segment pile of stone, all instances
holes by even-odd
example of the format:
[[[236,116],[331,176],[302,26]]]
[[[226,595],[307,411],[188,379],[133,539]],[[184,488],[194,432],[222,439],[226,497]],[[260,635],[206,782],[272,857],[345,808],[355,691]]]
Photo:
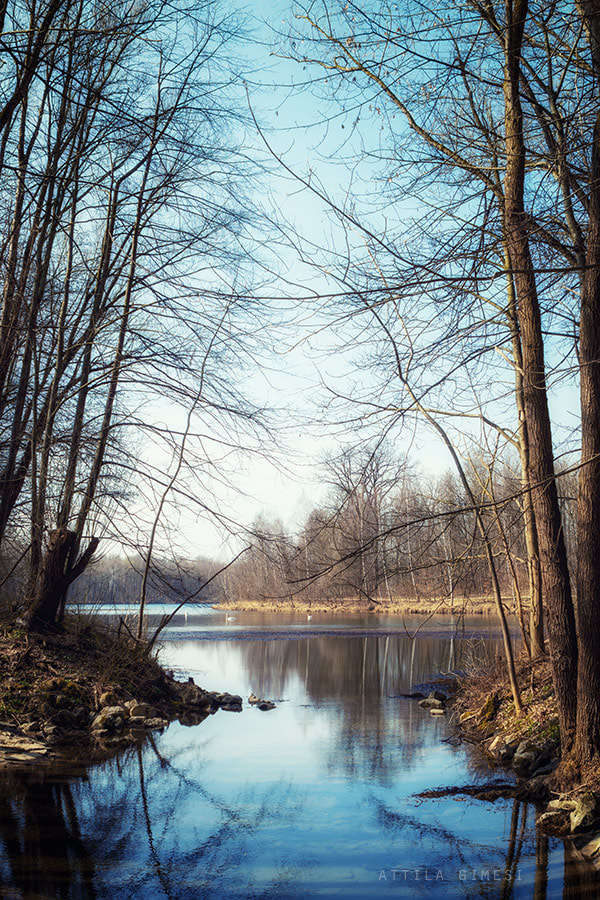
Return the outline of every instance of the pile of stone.
[[[499,764],[512,767],[519,779],[531,779],[550,774],[559,763],[558,748],[555,740],[537,740],[510,735],[496,735],[486,747],[489,755]]]
[[[248,703],[262,711],[267,711],[271,710],[275,708],[275,703],[271,701],[267,701],[262,699],[258,697],[252,692],[248,698]]]
[[[536,824],[549,833],[570,838],[577,855],[600,870],[600,797],[591,791],[579,788],[569,793],[562,793],[547,803],[545,811],[537,817]],[[517,778],[517,789],[534,795],[547,792],[546,779],[559,764],[559,746],[556,739],[541,736],[527,737],[516,734],[500,733],[487,740],[483,747],[496,764],[512,768]]]
[[[600,805],[595,794],[589,791],[585,791],[579,794],[560,794],[557,798],[550,801],[547,805],[546,811],[537,818],[537,825],[543,825],[550,830],[562,833],[580,834],[600,825]]]
[[[100,710],[95,716],[91,724],[92,734],[97,738],[104,738],[130,731],[160,729],[167,726],[172,715],[168,719],[150,704],[136,700],[118,701],[113,691],[106,691],[99,699]],[[240,712],[242,708],[242,697],[225,692],[213,692],[205,691],[194,683],[192,678],[185,682],[172,681],[173,709],[169,711],[181,719],[185,724],[196,724],[208,715],[220,709],[227,711]]]
[[[223,692],[206,691],[195,684],[193,678],[189,678],[187,682],[173,682],[172,687],[178,702],[189,712],[212,713],[220,709],[226,711],[241,712],[243,702],[241,696]]]
[[[537,818],[536,823],[546,831],[558,835],[571,837],[571,845],[575,852],[583,861],[593,866],[596,870],[600,870],[600,798],[591,791],[583,791],[561,794],[547,804],[546,811]]]
[[[156,709],[148,703],[139,702],[135,699],[119,703],[113,692],[108,691],[102,694],[99,700],[100,710],[91,722],[91,730],[94,736],[100,738],[120,733],[124,731],[164,728],[168,724],[168,720],[159,715]]]
[[[192,678],[180,683],[169,676],[166,684],[162,684],[157,705],[134,698],[126,699],[116,689],[106,690],[96,699],[95,709],[90,707],[81,688],[63,678],[52,678],[43,683],[42,699],[38,706],[41,716],[17,727],[9,723],[0,723],[0,763],[31,763],[44,758],[55,758],[49,747],[56,745],[64,746],[87,741],[91,736],[99,748],[134,741],[149,731],[165,728],[174,718],[186,725],[195,725],[217,710],[241,712],[243,703],[241,696],[226,692],[206,691],[195,684]]]

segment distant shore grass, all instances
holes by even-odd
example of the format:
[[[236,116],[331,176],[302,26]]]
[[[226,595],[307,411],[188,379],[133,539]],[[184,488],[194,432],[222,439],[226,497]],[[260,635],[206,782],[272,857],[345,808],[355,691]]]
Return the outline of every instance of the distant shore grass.
[[[445,614],[486,615],[496,615],[496,607],[494,602],[490,597],[476,596],[474,597],[454,597],[453,602],[446,598],[377,598],[370,600],[353,597],[334,599],[306,600],[300,597],[233,600],[224,601],[213,606],[217,609],[242,611],[287,612],[307,613],[322,612],[335,614],[354,613],[416,615]],[[510,613],[515,612],[513,598],[503,598],[506,610]]]

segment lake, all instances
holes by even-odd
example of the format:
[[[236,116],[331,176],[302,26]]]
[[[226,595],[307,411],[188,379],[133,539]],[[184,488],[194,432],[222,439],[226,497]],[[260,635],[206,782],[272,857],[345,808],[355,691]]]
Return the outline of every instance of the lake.
[[[204,688],[242,694],[245,699],[242,713],[220,711],[195,727],[176,723],[102,764],[0,775],[0,878],[3,898],[131,898],[185,900],[340,898],[575,898],[600,896],[600,879],[572,860],[568,845],[535,830],[535,807],[515,801],[485,802],[459,796],[422,800],[414,795],[426,789],[507,779],[506,773],[489,769],[474,749],[460,743],[446,717],[434,717],[401,694],[440,671],[469,668],[478,657],[492,661],[500,646],[497,626],[479,617],[452,625],[447,618],[435,617],[414,633],[420,621],[376,617],[234,612],[198,608],[178,616],[163,636],[161,659],[183,679],[191,676]],[[245,702],[251,692],[277,703],[274,710],[263,712]]]

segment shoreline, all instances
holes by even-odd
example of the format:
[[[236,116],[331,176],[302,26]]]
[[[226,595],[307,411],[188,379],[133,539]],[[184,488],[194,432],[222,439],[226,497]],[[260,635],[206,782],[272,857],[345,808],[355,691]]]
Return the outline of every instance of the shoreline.
[[[102,622],[68,616],[63,628],[47,634],[27,633],[15,627],[0,628],[0,767],[27,767],[45,762],[54,764],[102,761],[120,748],[142,742],[153,732],[164,729],[171,721],[179,720],[187,724],[198,724],[219,709],[235,711],[241,708],[242,699],[234,694],[204,691],[191,680],[180,682],[137,642]]]
[[[283,612],[311,614],[320,612],[331,614],[360,613],[364,614],[419,615],[497,615],[497,610],[493,600],[485,597],[455,598],[452,604],[446,598],[420,599],[408,598],[376,599],[368,602],[355,598],[345,598],[330,601],[326,600],[315,601],[270,599],[264,600],[229,600],[211,604],[214,609],[225,611],[268,612]],[[510,615],[514,614],[512,599],[507,611]]]
[[[524,708],[523,714],[517,718],[507,680],[502,666],[472,672],[467,676],[458,679],[458,688],[452,699],[452,714],[459,738],[477,747],[494,770],[509,772],[516,777],[516,784],[502,787],[498,795],[534,803],[541,807],[535,825],[546,833],[569,841],[578,857],[600,874],[600,771],[592,774],[585,782],[561,771],[560,735],[549,658],[543,657],[533,661],[522,658],[518,663],[517,672]],[[454,789],[458,793],[476,795],[482,789],[466,786]],[[485,797],[485,791],[479,799],[494,800],[493,794]]]

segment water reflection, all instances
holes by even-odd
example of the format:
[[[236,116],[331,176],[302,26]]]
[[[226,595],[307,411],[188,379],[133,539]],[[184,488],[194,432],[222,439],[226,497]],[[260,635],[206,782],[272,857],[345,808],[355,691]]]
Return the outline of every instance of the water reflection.
[[[284,822],[298,813],[294,805],[283,807],[279,796],[272,802],[262,793],[249,791],[238,805],[225,802],[206,783],[167,761],[154,745],[154,754],[137,746],[104,767],[103,775],[92,769],[89,778],[73,784],[50,777],[49,781],[33,774],[4,777],[1,784],[2,802],[0,807],[1,897],[34,900],[45,898],[65,898],[164,897],[174,900],[254,895],[254,884],[245,871],[255,834],[272,818]],[[298,877],[284,866],[274,873],[274,881],[286,889],[278,896],[294,898]],[[194,828],[186,828],[189,811],[186,799],[193,796],[196,814]]]
[[[32,777],[4,777],[0,825],[2,848],[2,897],[27,899],[56,898],[163,897],[173,900],[232,897],[299,898],[331,895],[315,854],[297,847],[283,853],[275,841],[268,856],[256,842],[261,832],[273,835],[273,821],[292,827],[304,810],[295,792],[281,786],[269,795],[244,791],[238,804],[225,803],[209,786],[164,759],[156,746],[153,753],[136,748],[119,761],[120,776],[109,765],[113,788],[107,791],[107,781],[90,779],[75,785]],[[578,863],[567,844],[564,849],[564,871],[559,873],[560,844],[532,828],[534,810],[517,800],[509,808],[508,829],[493,846],[410,811],[404,813],[388,807],[372,795],[379,833],[391,836],[397,849],[414,842],[419,851],[409,859],[397,853],[387,866],[372,871],[371,885],[348,886],[342,895],[364,898],[398,893],[402,896],[435,898],[470,897],[547,900],[561,896],[565,900],[598,896],[598,879]],[[186,802],[191,792],[198,810],[195,829],[187,829]],[[356,834],[354,850],[370,837]],[[267,865],[269,870],[266,884],[260,868]],[[170,787],[165,791],[165,773]]]
[[[38,897],[49,896],[59,898],[75,896],[92,900],[96,895],[94,884],[96,869],[94,855],[80,833],[78,811],[69,783],[21,776],[4,776],[0,785],[2,793],[0,809],[0,839],[2,862],[3,897]]]
[[[456,651],[457,642],[424,636],[412,640],[405,636],[396,634],[382,636],[374,635],[337,637],[333,636],[321,636],[308,639],[241,642],[238,649],[248,677],[262,693],[272,692],[278,696],[285,694],[293,680],[300,680],[308,697],[314,702],[330,699],[348,700],[353,698],[376,699],[409,690],[413,683],[442,671],[452,671],[457,665],[449,665],[453,659],[459,667],[472,657],[473,647],[471,641],[458,641],[458,655]],[[495,652],[496,642],[490,642],[478,648],[489,654]]]
[[[429,635],[410,640],[404,635],[323,636],[290,640],[173,642],[165,657],[170,664],[180,663],[184,670],[196,672],[199,682],[204,683],[206,672],[226,670],[227,686],[245,696],[252,692],[260,696],[319,708],[328,725],[329,739],[325,748],[328,772],[344,767],[346,776],[377,779],[388,785],[400,770],[414,769],[432,741],[440,741],[445,733],[445,723],[435,720],[415,703],[400,697],[414,685],[448,669],[451,658],[459,667],[471,663],[474,652],[493,658],[500,644],[494,640],[475,644],[470,640],[444,640]]]
[[[246,708],[242,714],[219,713],[195,728],[176,724],[144,745],[131,748],[75,778],[53,770],[4,774],[0,782],[0,894],[16,900],[134,898],[180,900],[277,897],[282,900],[342,896],[362,900],[390,896],[436,898],[569,898],[598,896],[598,879],[578,866],[569,848],[537,831],[534,808],[517,802],[488,804],[469,798],[416,799],[413,794],[424,789],[476,779],[463,748],[444,743],[446,724],[397,694],[447,664],[448,642],[422,636],[411,642],[399,635],[323,636],[285,641],[188,641],[166,648],[166,656],[188,671],[202,672],[199,682],[245,693],[251,689],[280,701],[269,714]],[[459,664],[470,648],[457,641],[452,650]]]

